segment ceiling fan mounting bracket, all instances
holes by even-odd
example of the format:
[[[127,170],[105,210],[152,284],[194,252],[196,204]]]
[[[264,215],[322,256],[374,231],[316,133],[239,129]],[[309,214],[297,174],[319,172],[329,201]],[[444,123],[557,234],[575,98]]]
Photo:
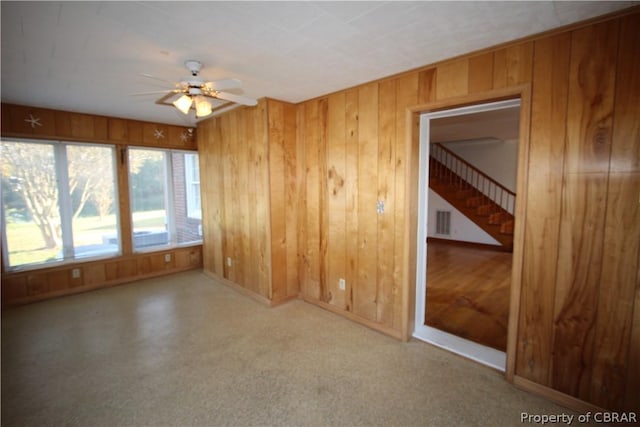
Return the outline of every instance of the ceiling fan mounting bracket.
[[[197,76],[202,68],[203,67],[202,63],[196,60],[186,60],[184,64],[186,68],[190,71],[192,76]]]

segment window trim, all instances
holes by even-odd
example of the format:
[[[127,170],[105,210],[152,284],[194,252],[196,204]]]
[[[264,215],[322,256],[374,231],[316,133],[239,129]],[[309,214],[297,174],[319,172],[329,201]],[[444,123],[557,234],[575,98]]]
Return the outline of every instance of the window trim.
[[[186,205],[187,217],[193,219],[202,220],[201,192],[200,188],[199,159],[198,154],[190,153],[185,153],[185,177]],[[198,177],[197,182],[192,175],[193,167],[197,167]],[[193,205],[200,204],[199,210]],[[196,203],[196,196],[198,196],[199,203]],[[198,190],[195,190],[194,186],[197,186]]]
[[[197,151],[168,148],[131,145],[127,147],[127,156],[126,173],[128,178],[129,204],[129,215],[131,219],[131,239],[132,253],[136,254],[152,252],[171,248],[197,245],[201,245],[203,241],[201,233],[198,240],[183,242],[178,242],[177,221],[175,210],[175,191],[173,181],[174,177],[173,160],[172,155],[181,153],[184,157],[185,171],[186,172],[187,155],[198,157]],[[168,243],[161,245],[145,246],[140,248],[136,248],[135,243],[135,228],[133,218],[133,199],[134,195],[132,189],[130,157],[131,150],[148,151],[157,151],[163,153],[164,183],[165,189],[164,193],[165,203],[165,211],[166,227],[169,234]],[[185,206],[186,214],[185,218],[202,221],[201,217],[193,217],[188,215],[188,206]],[[185,197],[188,188],[185,181]]]
[[[94,261],[122,256],[123,252],[121,240],[122,227],[120,217],[119,189],[117,176],[118,166],[117,145],[112,143],[103,143],[61,140],[55,139],[38,139],[15,137],[0,137],[1,143],[22,143],[52,146],[54,158],[54,170],[57,182],[58,202],[58,210],[60,217],[60,224],[62,236],[62,258],[48,261],[22,264],[11,266],[9,258],[9,247],[7,237],[7,223],[4,208],[4,200],[0,200],[0,217],[2,236],[2,255],[3,271],[14,272],[44,269],[82,262]],[[69,166],[67,152],[69,146],[110,148],[112,161],[112,172],[114,191],[114,202],[115,228],[118,238],[118,251],[84,257],[76,257],[75,252],[73,235],[73,213],[71,209],[71,197],[69,185]]]

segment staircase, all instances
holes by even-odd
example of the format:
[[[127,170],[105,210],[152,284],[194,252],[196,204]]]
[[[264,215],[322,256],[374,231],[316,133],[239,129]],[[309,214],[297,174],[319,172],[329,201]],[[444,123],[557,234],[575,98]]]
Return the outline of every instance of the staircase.
[[[515,208],[515,194],[440,144],[431,144],[430,153],[429,186],[433,190],[501,244],[505,251],[513,251],[514,212]]]

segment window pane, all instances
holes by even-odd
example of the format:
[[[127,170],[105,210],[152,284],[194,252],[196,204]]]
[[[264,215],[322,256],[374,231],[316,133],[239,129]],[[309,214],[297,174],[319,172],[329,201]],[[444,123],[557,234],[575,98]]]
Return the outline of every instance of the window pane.
[[[54,148],[52,144],[40,144],[2,141],[2,196],[8,264],[12,267],[16,266],[62,260],[61,243],[61,226],[57,180],[56,175]]]
[[[167,164],[165,151],[138,149],[129,149],[129,173],[131,205],[133,229],[133,244],[134,250],[143,249],[158,246],[167,245],[170,241],[168,228],[167,201],[168,197],[166,171]]]
[[[75,258],[80,258],[115,253],[119,253],[119,230],[117,212],[117,203],[114,166],[114,152],[112,147],[104,147],[85,145],[71,145],[66,148],[69,167],[69,188],[71,199],[71,205],[74,253]]]
[[[174,206],[176,237],[176,242],[179,244],[198,242],[202,240],[200,188],[200,183],[198,163],[198,155],[189,153],[177,152],[172,152],[173,183]]]

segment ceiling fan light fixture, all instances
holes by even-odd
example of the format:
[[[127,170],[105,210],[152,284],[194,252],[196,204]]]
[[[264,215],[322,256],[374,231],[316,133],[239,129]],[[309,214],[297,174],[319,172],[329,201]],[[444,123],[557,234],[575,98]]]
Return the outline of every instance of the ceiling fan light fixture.
[[[191,97],[191,96],[184,94],[179,98],[175,101],[173,103],[174,106],[184,114],[187,115],[191,107],[193,101]]]
[[[203,117],[212,114],[212,107],[210,103],[204,96],[200,95],[194,97],[196,112],[196,117]]]

